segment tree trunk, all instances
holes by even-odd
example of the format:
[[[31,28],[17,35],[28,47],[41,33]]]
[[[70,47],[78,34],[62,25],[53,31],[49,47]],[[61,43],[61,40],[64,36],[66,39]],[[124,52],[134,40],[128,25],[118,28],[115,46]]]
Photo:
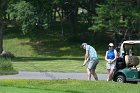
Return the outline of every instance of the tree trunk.
[[[62,15],[60,14],[63,14],[59,12],[62,11],[60,9],[58,10],[56,9],[57,12],[60,18],[61,28],[61,36],[63,37],[64,36],[63,25]]]
[[[3,28],[1,18],[0,20],[0,55],[2,53],[3,49]]]
[[[77,24],[76,26],[77,22],[78,8],[78,2],[77,4],[76,0],[72,2],[71,12],[70,16],[70,20],[72,25],[72,32],[74,36],[77,36],[78,32],[77,31]]]
[[[96,14],[96,9],[95,11],[96,5],[96,0],[89,0],[89,10],[93,11],[92,12],[92,14]]]
[[[7,7],[7,0],[0,0],[0,55],[2,53],[3,49],[3,32],[4,24],[4,20],[6,13],[5,11]]]
[[[140,9],[140,0],[137,0],[137,5]]]

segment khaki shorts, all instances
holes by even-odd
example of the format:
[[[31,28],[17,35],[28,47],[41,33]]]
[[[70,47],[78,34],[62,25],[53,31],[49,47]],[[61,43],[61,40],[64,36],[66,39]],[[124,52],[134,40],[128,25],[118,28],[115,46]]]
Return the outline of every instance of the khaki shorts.
[[[98,59],[90,59],[89,63],[88,64],[88,69],[92,70],[90,69],[96,69],[96,67],[99,61]]]
[[[115,69],[116,63],[117,62],[110,63],[111,59],[110,61],[106,63],[106,69]]]

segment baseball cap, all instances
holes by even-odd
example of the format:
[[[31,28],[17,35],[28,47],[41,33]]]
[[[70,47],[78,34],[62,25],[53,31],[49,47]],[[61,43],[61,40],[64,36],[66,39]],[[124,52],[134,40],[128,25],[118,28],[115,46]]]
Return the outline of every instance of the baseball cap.
[[[82,43],[80,47],[83,48],[88,44],[86,43]]]
[[[109,43],[108,47],[109,46],[114,46],[114,44],[113,43]]]

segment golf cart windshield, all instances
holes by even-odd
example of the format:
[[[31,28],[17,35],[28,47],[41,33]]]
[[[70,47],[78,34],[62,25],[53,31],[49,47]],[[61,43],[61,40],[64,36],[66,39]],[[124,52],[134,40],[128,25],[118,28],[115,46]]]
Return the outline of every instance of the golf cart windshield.
[[[138,56],[140,56],[140,44],[135,44],[133,47],[133,55]]]
[[[121,45],[119,57],[124,58],[126,66],[128,67],[132,67],[132,66],[136,67],[139,63],[140,49],[140,41],[124,41]]]
[[[124,41],[121,46],[120,51],[120,55],[118,56],[122,57],[124,55],[131,55],[129,56],[135,55],[136,56],[140,56],[140,41]]]
[[[135,56],[133,55],[137,56],[140,56],[140,44],[124,44],[124,47],[125,55]]]

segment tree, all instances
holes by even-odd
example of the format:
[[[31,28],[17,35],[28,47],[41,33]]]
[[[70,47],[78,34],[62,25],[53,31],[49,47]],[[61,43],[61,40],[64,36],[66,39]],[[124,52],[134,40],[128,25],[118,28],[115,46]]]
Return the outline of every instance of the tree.
[[[18,22],[22,29],[22,32],[25,34],[32,35],[39,31],[39,32],[44,31],[49,28],[52,22],[53,18],[53,1],[49,0],[19,0],[15,1],[11,1],[9,4],[9,6],[7,12],[10,16],[10,20],[16,20],[14,21]]]
[[[13,20],[17,22],[20,27],[21,25],[21,27],[23,34],[28,34],[26,33],[30,34],[28,33],[34,33],[31,31],[36,31],[34,30],[35,26],[37,17],[36,19],[36,17],[35,8],[29,3],[25,1],[17,1],[16,3],[14,2],[15,3],[9,2],[9,6],[8,7],[7,12],[10,18],[9,20]]]
[[[0,54],[3,50],[3,34],[5,23],[5,13],[6,15],[5,11],[7,7],[7,0],[0,0]]]
[[[89,28],[90,30],[99,31],[112,31],[112,34],[113,32],[115,38],[114,37],[114,42],[118,41],[115,39],[118,39],[121,37],[117,38],[115,37],[118,35],[123,35],[124,37],[124,39],[132,39],[137,37],[137,34],[134,33],[137,33],[137,30],[135,26],[137,25],[136,21],[139,17],[140,13],[138,8],[134,1],[136,0],[106,0],[106,1],[99,5],[98,6],[96,9],[97,16],[93,18],[95,19],[93,20],[95,20],[93,26]],[[135,37],[132,36],[136,35],[135,36]]]

